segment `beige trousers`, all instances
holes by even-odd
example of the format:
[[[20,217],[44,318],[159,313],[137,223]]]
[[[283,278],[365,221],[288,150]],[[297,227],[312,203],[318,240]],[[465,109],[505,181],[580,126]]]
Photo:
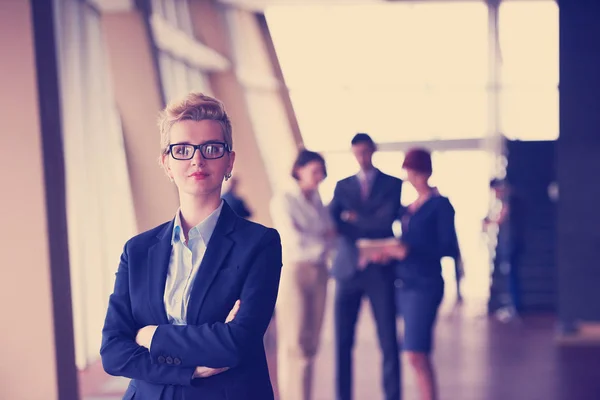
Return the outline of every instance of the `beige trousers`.
[[[328,273],[324,264],[303,262],[297,263],[285,264],[283,268],[277,304],[276,318],[278,351],[277,353],[278,381],[280,400],[310,400],[312,396],[312,381],[314,358],[317,352],[325,307]]]

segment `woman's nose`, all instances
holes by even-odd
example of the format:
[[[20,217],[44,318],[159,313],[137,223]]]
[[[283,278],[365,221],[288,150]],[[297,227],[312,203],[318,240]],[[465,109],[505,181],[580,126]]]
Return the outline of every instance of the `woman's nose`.
[[[200,149],[197,149],[191,161],[192,165],[196,165],[200,166],[204,165],[205,161],[204,157],[203,157],[201,152]]]

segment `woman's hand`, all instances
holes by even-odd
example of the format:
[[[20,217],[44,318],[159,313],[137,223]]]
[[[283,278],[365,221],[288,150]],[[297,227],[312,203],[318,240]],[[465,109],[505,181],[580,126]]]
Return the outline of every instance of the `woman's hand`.
[[[352,211],[346,210],[342,212],[340,216],[341,220],[348,223],[351,223],[356,221],[358,217],[358,214],[354,211]]]
[[[233,321],[239,310],[241,303],[240,299],[239,301],[238,299],[229,313],[225,321],[225,323],[229,323],[229,322]]]
[[[404,260],[408,254],[408,248],[404,243],[400,242],[394,245],[386,246],[383,252],[387,257],[400,260]]]
[[[371,255],[369,259],[369,262],[379,264],[387,264],[391,261],[391,257],[389,256],[385,250],[383,250],[379,252]]]
[[[325,239],[328,240],[334,240],[338,235],[337,231],[334,229],[330,229],[325,232]]]
[[[228,367],[218,368],[201,367],[203,366],[199,367],[196,367],[195,372],[194,370],[193,378],[207,378],[224,372],[228,370],[229,369]]]

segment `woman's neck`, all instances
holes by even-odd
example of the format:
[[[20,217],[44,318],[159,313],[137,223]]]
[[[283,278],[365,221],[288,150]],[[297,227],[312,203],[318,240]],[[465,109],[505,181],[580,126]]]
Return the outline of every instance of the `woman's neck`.
[[[303,184],[299,182],[298,184],[301,192],[304,196],[305,198],[310,199],[316,191],[315,188],[309,186],[303,185]]]
[[[220,195],[211,194],[204,196],[193,196],[180,193],[180,207],[182,227],[185,233],[186,237],[189,237],[189,230],[203,221],[218,208],[222,200],[221,200]]]
[[[419,197],[424,197],[429,196],[432,192],[432,187],[427,184],[424,184],[424,185],[416,187],[415,188],[416,191]]]

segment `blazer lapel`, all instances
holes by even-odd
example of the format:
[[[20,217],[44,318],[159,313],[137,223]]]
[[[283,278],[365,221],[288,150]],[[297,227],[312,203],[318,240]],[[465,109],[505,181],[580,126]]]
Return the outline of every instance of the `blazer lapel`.
[[[157,236],[158,240],[154,245],[149,248],[148,255],[148,279],[150,304],[152,312],[159,324],[169,324],[163,299],[165,290],[166,280],[170,259],[172,246],[171,244],[173,225],[173,221],[165,225],[165,227]]]
[[[224,203],[220,216],[200,266],[196,277],[194,281],[187,310],[187,318],[189,324],[196,324],[203,304],[208,291],[219,270],[234,244],[233,240],[228,236],[234,228],[237,217],[228,205]]]
[[[372,205],[378,205],[378,199],[386,194],[389,188],[386,184],[386,180],[384,175],[378,169],[373,181],[370,192],[369,191],[368,203]]]
[[[353,199],[353,203],[354,201],[356,205],[362,206],[364,202],[362,197],[361,190],[361,184],[358,175],[354,175],[354,179],[350,180],[351,185],[349,188],[350,195]]]

